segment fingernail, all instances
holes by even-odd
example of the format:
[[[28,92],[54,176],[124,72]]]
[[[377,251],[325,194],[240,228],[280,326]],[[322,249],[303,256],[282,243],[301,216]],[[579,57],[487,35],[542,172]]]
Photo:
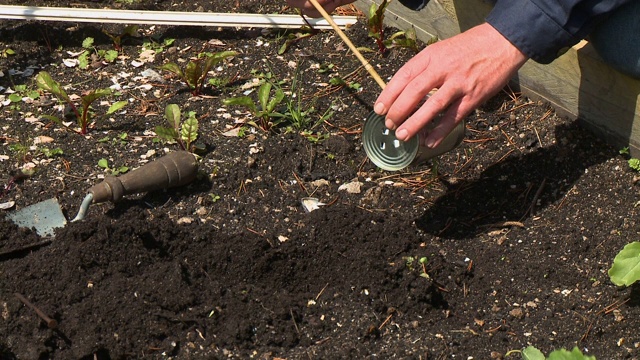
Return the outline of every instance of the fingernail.
[[[386,128],[391,130],[395,130],[397,127],[393,121],[389,119],[386,119],[385,122],[385,126]]]
[[[380,115],[384,115],[386,111],[384,104],[380,102],[379,102],[374,105],[374,112]]]
[[[426,140],[426,147],[430,148],[434,148],[435,146],[436,141],[434,139],[428,138]]]
[[[405,129],[401,129],[397,131],[395,135],[397,136],[395,137],[402,141],[405,141],[408,136],[408,131]]]

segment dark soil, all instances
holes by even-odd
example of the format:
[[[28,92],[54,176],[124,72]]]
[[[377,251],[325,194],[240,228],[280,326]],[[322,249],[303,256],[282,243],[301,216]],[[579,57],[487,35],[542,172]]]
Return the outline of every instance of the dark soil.
[[[74,216],[87,190],[107,173],[96,164],[105,157],[112,167],[137,167],[180,147],[156,141],[155,126],[165,124],[164,107],[173,102],[185,112],[195,111],[199,122],[199,177],[188,186],[130,196],[118,203],[92,204],[86,219],[59,229],[52,241],[0,217],[0,359],[280,358],[295,359],[375,358],[430,359],[497,359],[532,344],[543,351],[576,346],[599,359],[638,359],[640,296],[637,287],[616,288],[606,274],[617,251],[638,237],[638,185],[624,157],[573,122],[557,116],[551,107],[506,90],[468,118],[465,143],[437,160],[399,172],[382,172],[368,161],[361,145],[361,126],[380,90],[334,33],[327,31],[300,41],[280,57],[276,53],[287,35],[274,31],[141,26],[140,37],[126,40],[119,60],[84,70],[63,65],[88,37],[94,37],[96,49],[113,50],[113,44],[98,25],[1,21],[0,44],[17,52],[0,59],[0,86],[10,90],[21,84],[35,90],[34,75],[45,69],[73,95],[119,83],[121,94],[107,101],[130,100],[124,111],[97,120],[85,137],[40,116],[63,116],[51,94],[43,93],[37,101],[7,102],[9,94],[4,89],[0,141],[1,203],[16,202],[6,213],[49,198],[58,198],[68,219]],[[313,122],[332,107],[335,113],[311,131],[329,137],[318,142],[285,123],[266,132],[244,122],[256,120],[242,108],[225,106],[221,100],[240,95],[261,72],[290,91],[296,75],[304,108],[314,105]],[[222,89],[207,85],[202,96],[192,97],[185,84],[157,66],[225,49],[242,53],[218,66],[210,77],[230,80]],[[72,6],[129,7],[158,10],[189,10],[225,12],[291,12],[267,2],[245,1],[236,9],[233,2],[177,3],[145,1],[133,4],[92,2]],[[390,77],[413,53],[407,49],[393,49],[386,55],[365,53],[384,78]],[[148,39],[176,41],[138,69],[131,65]],[[13,294],[20,293],[59,323],[53,331]],[[347,33],[357,46],[376,48],[361,21]],[[311,196],[327,204],[307,214],[300,199]],[[338,75],[361,90],[328,85],[330,77]],[[164,82],[142,79],[140,72],[155,68]],[[224,136],[225,132],[244,125],[245,136]],[[27,163],[37,169],[32,176],[19,176]],[[63,154],[47,157],[44,148],[63,150]],[[339,186],[360,184],[360,191],[348,192]],[[95,103],[95,114],[104,114],[108,105]],[[109,25],[103,29],[116,34],[124,27]],[[42,136],[53,139],[50,143],[33,143]],[[65,6],[69,3],[46,2],[39,5]]]

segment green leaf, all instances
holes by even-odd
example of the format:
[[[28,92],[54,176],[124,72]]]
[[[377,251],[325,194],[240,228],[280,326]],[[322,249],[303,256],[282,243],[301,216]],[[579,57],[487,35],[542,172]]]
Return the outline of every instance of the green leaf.
[[[251,98],[247,96],[241,96],[243,97],[239,97],[228,99],[223,100],[223,103],[228,106],[230,105],[243,106],[249,108],[252,113],[255,114],[257,113],[257,108],[255,104]]]
[[[640,159],[636,158],[632,158],[628,160],[629,167],[634,170],[639,171],[640,171]]]
[[[163,140],[169,143],[175,143],[178,138],[178,134],[176,130],[172,128],[169,128],[160,126],[156,126],[155,131],[158,137]]]
[[[203,69],[204,74],[208,73],[212,67],[216,65],[218,63],[229,57],[236,56],[238,53],[234,51],[223,51],[221,52],[215,53],[212,55],[207,57],[204,64]]]
[[[179,128],[181,113],[179,106],[176,104],[168,104],[165,109],[165,118],[166,118],[168,122],[174,130],[176,134]],[[177,136],[174,137],[177,138]]]
[[[192,89],[198,88],[198,87],[203,76],[202,69],[199,61],[190,61],[187,65],[185,71],[185,76],[188,86]]]
[[[108,160],[104,158],[101,158],[98,162],[98,166],[102,168],[107,169],[109,168],[108,164]]]
[[[118,101],[110,106],[106,113],[108,115],[113,113],[121,109],[129,103],[126,101]]]
[[[92,48],[94,43],[94,38],[90,37],[88,37],[84,39],[82,43],[82,47],[86,49]]]
[[[282,102],[284,98],[285,95],[282,89],[278,88],[277,87],[275,94],[275,96],[268,102],[266,110],[268,115],[269,115],[275,110],[276,106]]]
[[[161,70],[165,70],[170,72],[180,77],[180,78],[184,78],[184,75],[181,69],[177,64],[173,63],[168,63],[161,66],[160,67]]]
[[[8,96],[8,99],[13,103],[21,102],[22,101],[22,97],[20,94],[16,93],[13,93]]]
[[[258,98],[260,106],[262,111],[267,111],[269,100],[269,96],[271,91],[272,85],[272,84],[268,82],[264,82],[260,87],[258,91]]]
[[[614,259],[612,267],[609,269],[608,274],[613,283],[618,286],[629,286],[640,279],[640,242],[633,242],[628,244],[618,253]]]
[[[585,355],[575,346],[572,351],[569,351],[564,349],[556,350],[549,354],[548,360],[596,360],[596,356],[589,356]]]
[[[111,63],[112,62],[116,60],[118,56],[118,51],[114,50],[107,50],[103,57],[106,61]]]
[[[525,360],[545,360],[545,356],[544,355],[541,351],[536,348],[532,346],[529,346],[522,351],[522,359]]]
[[[50,92],[63,101],[70,102],[70,100],[68,96],[64,90],[59,83],[52,79],[48,72],[42,71],[36,77],[36,85],[41,89]]]
[[[82,97],[82,103],[84,108],[87,109],[93,102],[99,98],[107,96],[112,94],[113,92],[110,88],[107,88],[103,89],[98,89],[90,92],[86,95]]]
[[[190,145],[197,139],[198,135],[198,122],[195,116],[195,112],[189,112],[189,116],[182,126],[181,131],[181,136],[182,140],[186,143],[186,150],[190,150]]]

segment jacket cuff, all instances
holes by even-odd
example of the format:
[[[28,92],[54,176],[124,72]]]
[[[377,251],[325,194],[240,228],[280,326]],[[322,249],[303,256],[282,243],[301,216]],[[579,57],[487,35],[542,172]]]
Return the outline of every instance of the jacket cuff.
[[[550,63],[565,52],[572,45],[577,42],[571,34],[531,1],[498,0],[493,9],[485,20],[522,52],[535,61],[544,64]]]

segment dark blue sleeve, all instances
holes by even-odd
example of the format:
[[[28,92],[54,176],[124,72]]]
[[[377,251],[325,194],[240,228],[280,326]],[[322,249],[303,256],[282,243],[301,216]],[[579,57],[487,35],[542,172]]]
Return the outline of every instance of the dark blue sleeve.
[[[485,20],[521,51],[535,61],[541,63],[549,63],[559,56],[569,47],[577,43],[588,35],[600,21],[618,7],[634,0],[497,0],[496,5]]]

